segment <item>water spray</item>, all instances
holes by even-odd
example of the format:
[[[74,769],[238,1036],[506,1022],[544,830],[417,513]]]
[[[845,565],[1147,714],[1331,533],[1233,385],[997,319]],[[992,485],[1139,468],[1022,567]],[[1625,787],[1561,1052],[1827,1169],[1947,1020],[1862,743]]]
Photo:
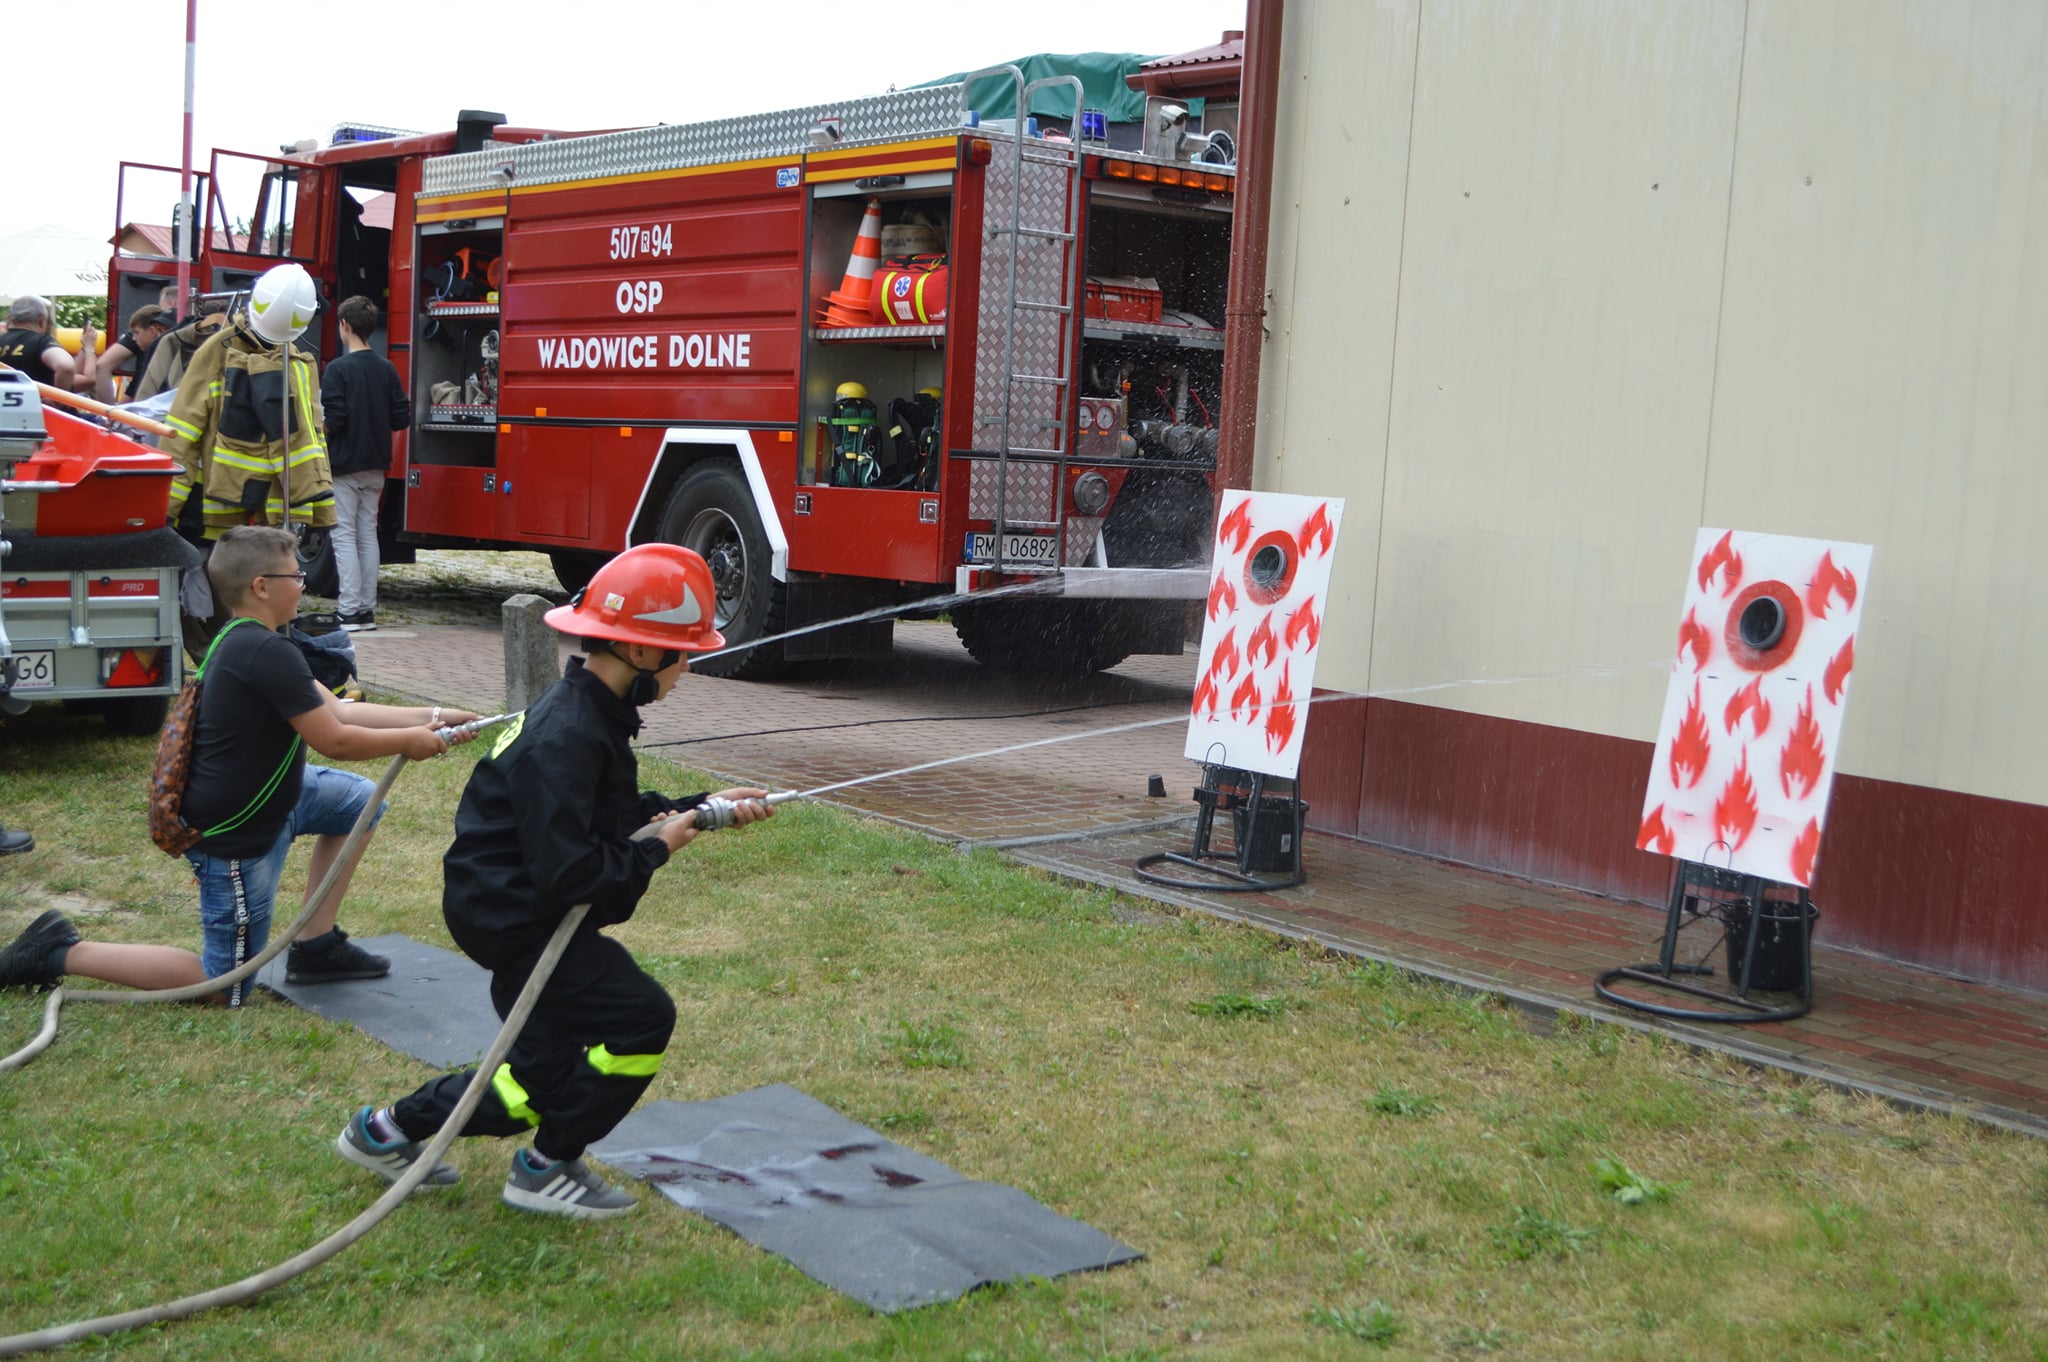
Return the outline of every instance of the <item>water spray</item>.
[[[730,643],[717,651],[698,655],[699,661],[734,654],[812,633],[873,620],[896,617],[913,612],[941,612],[952,606],[1016,595],[1058,595],[1064,590],[1058,578],[1048,576],[974,592],[953,592],[913,601],[882,606],[851,615],[803,626],[755,639]]]

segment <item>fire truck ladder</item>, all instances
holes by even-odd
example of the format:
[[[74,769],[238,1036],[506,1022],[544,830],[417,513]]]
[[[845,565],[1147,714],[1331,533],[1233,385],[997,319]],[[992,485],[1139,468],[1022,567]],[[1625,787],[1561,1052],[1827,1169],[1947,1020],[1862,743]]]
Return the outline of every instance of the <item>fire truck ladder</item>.
[[[1016,65],[1004,65],[971,74],[961,84],[963,105],[977,78],[1008,78],[1016,94],[1009,148],[991,161],[986,199],[981,354],[1002,354],[1001,370],[977,378],[977,410],[986,412],[984,377],[1000,383],[1000,434],[996,444],[996,490],[991,564],[1003,572],[1005,534],[1014,528],[1055,531],[1059,563],[1064,563],[1066,548],[1061,503],[1071,449],[1069,418],[1072,408],[1081,197],[1079,128],[1085,95],[1080,79],[1070,74],[1026,82]],[[1069,86],[1072,92],[1074,141],[1051,142],[1029,135],[1031,99],[1038,90]],[[1012,477],[1020,497],[1031,503],[1013,520]],[[977,423],[985,429],[997,422],[985,415]],[[1012,456],[1028,456],[1013,469]]]

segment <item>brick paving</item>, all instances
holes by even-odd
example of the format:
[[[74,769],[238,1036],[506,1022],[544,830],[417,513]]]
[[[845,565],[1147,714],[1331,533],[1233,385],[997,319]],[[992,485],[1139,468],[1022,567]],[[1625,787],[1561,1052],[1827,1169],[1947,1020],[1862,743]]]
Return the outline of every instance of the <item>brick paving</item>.
[[[1198,767],[1181,756],[1193,658],[1134,658],[1108,674],[1060,683],[993,675],[971,662],[944,624],[902,623],[887,661],[823,665],[769,684],[687,677],[669,702],[649,709],[642,743],[684,764],[736,781],[803,790],[972,754],[973,758],[830,792],[830,802],[958,843],[995,845],[1026,864],[1145,898],[1238,921],[1501,996],[1542,1015],[1567,1011],[1680,1036],[1690,1043],[1741,1059],[2048,1136],[2048,997],[1965,981],[1829,947],[1824,917],[1814,949],[1814,1010],[1793,1021],[1721,1026],[1672,1020],[1602,1002],[1592,984],[1603,969],[1656,960],[1664,931],[1661,911],[1441,864],[1315,833],[1305,843],[1306,884],[1279,892],[1225,893],[1164,887],[1138,880],[1132,862],[1153,852],[1188,849]],[[399,695],[495,711],[503,696],[501,639],[492,628],[425,624],[357,636],[360,671],[368,685]],[[1682,932],[1680,959],[1704,955],[1712,939],[1706,922]],[[1164,776],[1168,797],[1147,797],[1147,778]]]

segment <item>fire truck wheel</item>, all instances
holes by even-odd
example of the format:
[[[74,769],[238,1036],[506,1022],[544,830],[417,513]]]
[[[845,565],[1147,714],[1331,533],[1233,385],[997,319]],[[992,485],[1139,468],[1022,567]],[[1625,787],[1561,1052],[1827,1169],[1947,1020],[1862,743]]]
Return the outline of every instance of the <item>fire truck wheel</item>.
[[[331,531],[323,528],[307,528],[301,537],[298,553],[300,568],[308,574],[303,588],[307,594],[333,599],[339,594],[338,568],[334,554]]]
[[[1121,616],[1106,602],[1056,600],[1052,601],[1005,601],[966,606],[952,612],[956,633],[969,652],[980,664],[996,670],[1029,674],[1080,676],[1115,666],[1130,654]]]
[[[707,560],[718,592],[714,613],[715,623],[728,642],[728,651],[692,660],[692,669],[720,677],[757,680],[781,673],[786,663],[780,643],[735,650],[731,647],[780,633],[785,627],[786,586],[771,576],[771,552],[745,476],[734,460],[712,459],[692,467],[678,483],[664,511],[659,532],[663,541],[692,549]]]
[[[118,734],[136,736],[159,733],[168,713],[170,696],[158,695],[125,697],[100,701],[101,712],[109,729]]]

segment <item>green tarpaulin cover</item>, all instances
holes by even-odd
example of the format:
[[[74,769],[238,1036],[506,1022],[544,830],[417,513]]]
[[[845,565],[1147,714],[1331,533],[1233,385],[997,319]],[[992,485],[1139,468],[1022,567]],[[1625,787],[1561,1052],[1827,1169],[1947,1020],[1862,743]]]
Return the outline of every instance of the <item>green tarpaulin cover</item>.
[[[1082,80],[1086,108],[1104,110],[1111,122],[1136,123],[1144,118],[1145,96],[1127,85],[1125,78],[1156,57],[1141,54],[1099,53],[1043,54],[1014,60],[1028,83],[1048,76],[1075,75]],[[985,119],[1006,119],[1014,116],[1015,88],[1007,78],[985,78],[975,81],[968,91],[968,106]],[[1071,93],[1067,89],[1055,88],[1036,92],[1027,113],[1067,119],[1073,115]],[[937,85],[961,81],[966,71],[920,84]],[[1204,103],[1200,98],[1178,101],[1198,116]]]

